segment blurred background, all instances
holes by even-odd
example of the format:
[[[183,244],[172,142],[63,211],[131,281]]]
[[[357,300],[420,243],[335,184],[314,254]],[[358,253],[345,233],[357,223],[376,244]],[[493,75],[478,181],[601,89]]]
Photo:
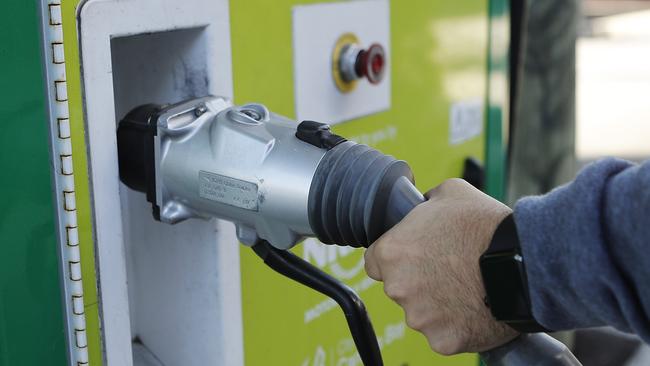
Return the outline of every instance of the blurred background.
[[[583,4],[584,17],[579,29],[577,48],[577,128],[576,153],[580,162],[586,162],[603,155],[612,155],[635,160],[644,159],[650,156],[650,144],[647,139],[650,135],[650,1],[596,0],[586,0]]]
[[[508,201],[512,204],[522,195],[541,194],[572,179],[581,166],[605,156],[613,156],[635,161],[647,160],[650,156],[650,15],[650,0],[528,0],[521,3],[519,22],[515,21],[512,26],[521,28],[522,39],[515,40],[511,62],[515,65],[518,73],[511,85],[514,101],[510,112],[513,117],[511,128],[509,194]],[[587,366],[601,366],[622,365],[631,366],[650,365],[650,348],[636,338],[607,328],[560,334],[556,336],[572,347],[577,357]]]

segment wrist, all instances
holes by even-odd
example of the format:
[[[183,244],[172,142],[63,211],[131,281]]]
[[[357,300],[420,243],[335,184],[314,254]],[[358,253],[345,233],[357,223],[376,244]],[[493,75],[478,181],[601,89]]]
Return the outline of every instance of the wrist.
[[[525,259],[521,250],[514,217],[510,214],[504,218],[498,226],[486,251],[481,255],[479,263],[484,289],[486,294],[485,303],[489,308],[492,315],[495,319],[508,325],[517,331],[526,333],[548,331],[534,319],[525,267]]]

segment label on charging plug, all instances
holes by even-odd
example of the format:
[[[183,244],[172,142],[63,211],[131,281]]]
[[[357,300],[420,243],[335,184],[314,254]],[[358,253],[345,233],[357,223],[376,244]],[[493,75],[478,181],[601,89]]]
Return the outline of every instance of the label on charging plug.
[[[199,197],[249,210],[258,211],[258,186],[254,183],[212,173],[203,171],[199,171]]]

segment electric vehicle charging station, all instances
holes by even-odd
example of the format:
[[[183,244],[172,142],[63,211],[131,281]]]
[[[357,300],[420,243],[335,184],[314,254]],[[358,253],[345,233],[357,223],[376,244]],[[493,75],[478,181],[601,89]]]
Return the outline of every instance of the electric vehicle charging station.
[[[314,365],[334,363],[359,364],[355,348],[340,310],[329,299],[269,272],[251,250],[238,244],[232,224],[194,219],[172,226],[158,223],[151,217],[148,201],[119,182],[114,129],[131,108],[148,103],[173,103],[210,94],[233,99],[235,103],[261,102],[276,113],[335,124],[335,131],[360,142],[387,149],[402,159],[424,161],[421,188],[462,173],[463,160],[471,155],[480,159],[484,153],[483,114],[486,80],[488,10],[485,3],[468,3],[465,10],[456,8],[478,33],[464,36],[473,44],[474,53],[460,57],[471,64],[477,77],[470,82],[453,80],[454,60],[441,58],[436,68],[407,66],[436,56],[436,43],[446,42],[444,21],[434,33],[439,39],[417,39],[399,28],[413,8],[388,1],[363,1],[305,4],[299,2],[242,4],[223,1],[167,2],[139,0],[130,2],[88,0],[78,8],[79,38],[92,188],[99,285],[103,314],[103,343],[107,362],[129,365],[131,349],[137,359],[156,358],[165,364],[285,364]],[[361,250],[325,246],[310,238],[293,252],[338,277],[357,290],[365,301],[381,343],[385,362],[418,363],[431,358],[426,342],[405,327],[402,311],[385,299],[380,285],[364,276]],[[343,93],[334,82],[335,44],[344,34],[353,34],[362,50],[376,43],[386,51],[384,79],[374,85],[365,78],[355,81],[355,89]],[[417,89],[418,79],[448,77],[441,86],[450,90]],[[394,51],[396,34],[430,48],[428,55],[404,45]],[[475,125],[460,129],[460,142],[450,146],[448,128],[451,122]],[[401,66],[417,73],[409,86],[395,87]],[[443,361],[447,364],[476,364],[477,356],[469,355]],[[449,121],[451,107],[461,109],[464,121]],[[417,132],[423,128],[431,131],[426,137]],[[438,166],[436,155],[447,156]],[[431,16],[442,9],[428,9]],[[446,93],[457,93],[450,97],[438,98]]]
[[[315,120],[331,124],[335,133],[408,161],[422,191],[450,177],[461,176],[466,159],[472,156],[485,164],[487,191],[498,196],[502,190],[503,131],[501,127],[507,113],[507,1],[403,2],[392,0],[321,1],[131,0],[45,1],[41,2],[42,25],[55,184],[57,194],[62,298],[66,328],[66,355],[71,365],[330,365],[356,365],[361,364],[343,317],[333,301],[270,271],[249,248],[240,244],[234,224],[221,220],[193,218],[172,226],[155,220],[145,196],[120,183],[116,131],[119,122],[131,109],[146,103],[172,104],[209,95],[225,97],[236,104],[262,102],[269,110],[296,121]],[[350,285],[366,303],[386,364],[476,365],[479,357],[469,354],[446,359],[432,354],[423,338],[405,326],[402,311],[384,296],[381,285],[364,276],[361,249],[323,245],[312,238],[293,248],[293,253]]]

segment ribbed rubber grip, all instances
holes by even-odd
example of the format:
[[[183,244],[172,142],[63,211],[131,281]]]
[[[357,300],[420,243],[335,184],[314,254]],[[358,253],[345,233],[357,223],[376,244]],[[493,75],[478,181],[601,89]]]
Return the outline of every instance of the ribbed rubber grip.
[[[309,199],[309,218],[311,227],[318,239],[324,243],[358,247],[362,246],[367,247],[395,224],[418,203],[425,199],[413,188],[403,189],[405,184],[412,187],[413,175],[409,166],[403,161],[393,158],[365,145],[347,141],[328,151],[319,164],[312,182]],[[405,193],[410,194],[414,199],[391,200],[391,196]],[[390,201],[402,204],[398,207],[390,208]],[[405,209],[404,204],[413,204]]]

